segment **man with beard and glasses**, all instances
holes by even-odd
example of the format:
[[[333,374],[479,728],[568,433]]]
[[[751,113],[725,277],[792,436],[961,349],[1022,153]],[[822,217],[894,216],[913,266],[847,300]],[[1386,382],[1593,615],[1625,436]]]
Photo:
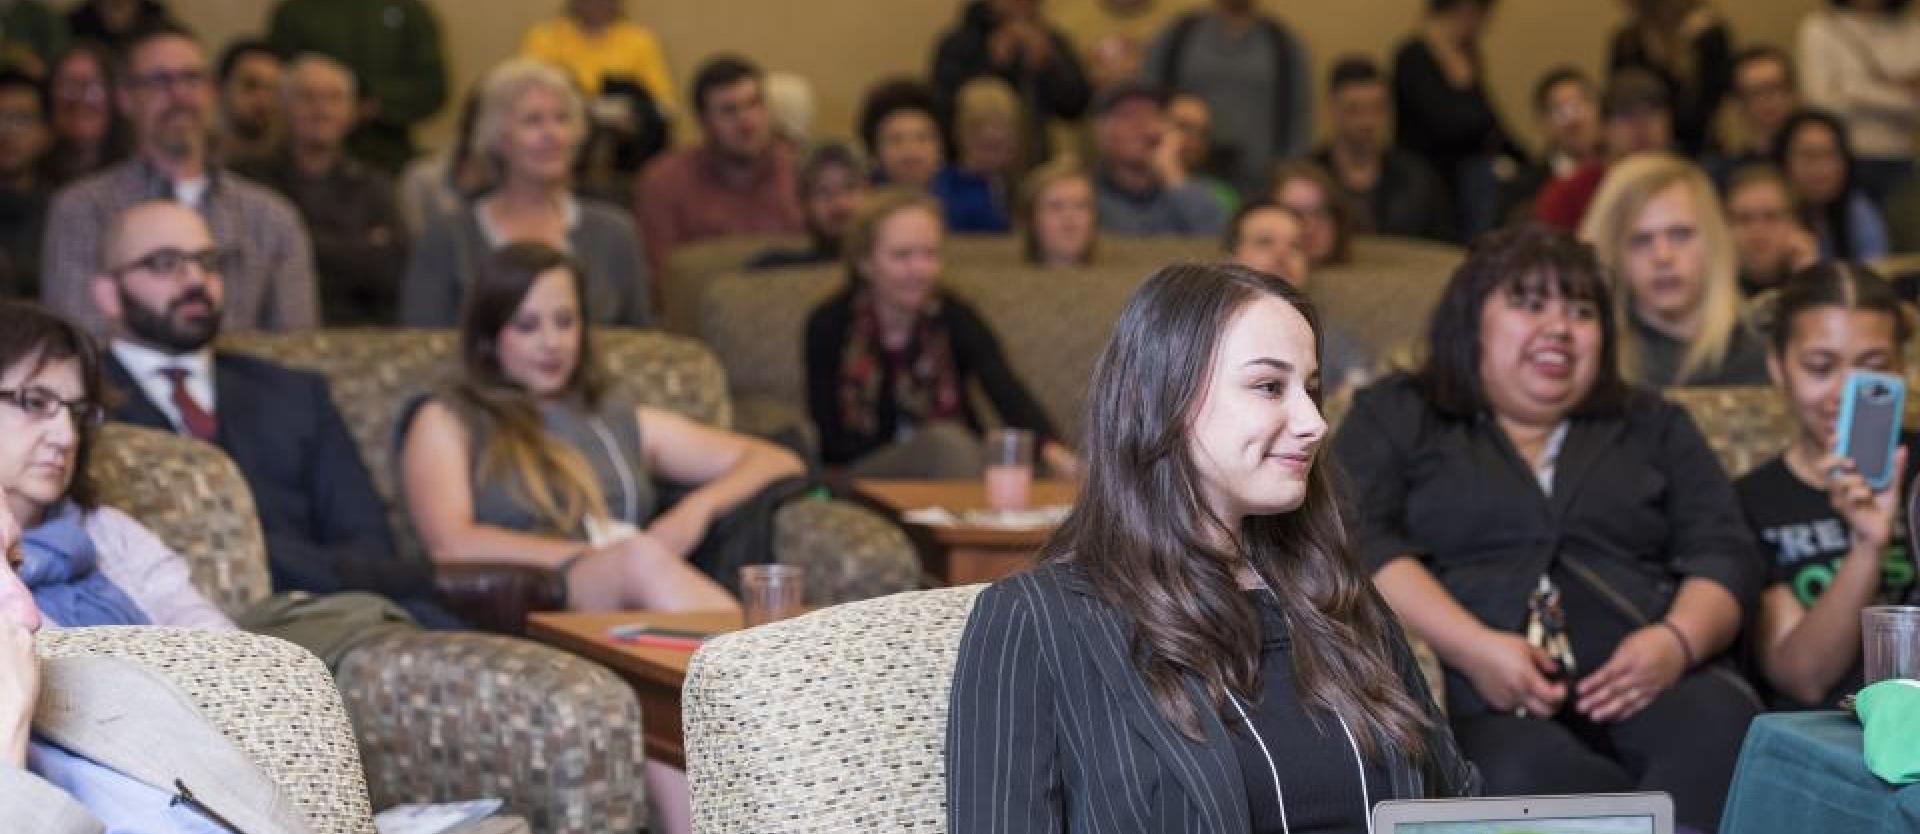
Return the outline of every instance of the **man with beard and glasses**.
[[[652,160],[642,172],[635,190],[635,208],[653,275],[660,276],[673,248],[686,243],[720,236],[798,233],[805,229],[798,192],[795,154],[788,144],[777,140],[765,96],[764,74],[756,65],[736,56],[724,55],[709,60],[695,73],[690,100],[706,140],[700,145],[668,152]]]
[[[50,307],[96,333],[106,332],[106,319],[91,290],[105,231],[128,207],[154,200],[172,200],[194,209],[232,252],[223,278],[228,282],[222,324],[229,330],[287,331],[318,327],[320,318],[311,244],[297,212],[280,195],[222,169],[208,154],[214,111],[213,84],[204,49],[193,37],[179,30],[157,30],[140,36],[130,45],[119,74],[115,100],[133,128],[135,148],[131,158],[66,187],[54,196],[42,253],[41,298]]]
[[[220,331],[232,250],[219,248],[201,216],[176,202],[157,200],[135,205],[114,221],[90,286],[92,300],[110,327],[107,380],[125,395],[110,415],[116,420],[192,436],[219,446],[233,459],[252,492],[265,536],[274,591],[322,594],[361,590],[389,598],[427,628],[459,628],[463,625],[435,600],[431,567],[399,557],[384,509],[323,378],[245,355],[215,351],[210,346]]]

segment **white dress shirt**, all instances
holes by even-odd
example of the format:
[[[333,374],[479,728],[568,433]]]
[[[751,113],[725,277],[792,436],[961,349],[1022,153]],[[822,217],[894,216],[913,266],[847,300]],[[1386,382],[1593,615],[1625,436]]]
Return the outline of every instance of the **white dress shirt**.
[[[188,393],[210,414],[217,415],[213,369],[213,352],[209,347],[190,353],[174,355],[117,338],[111,342],[111,351],[147,397],[166,417],[176,432],[185,433],[185,425],[173,400],[173,382],[162,373],[166,368],[184,367],[188,373],[185,383]]]

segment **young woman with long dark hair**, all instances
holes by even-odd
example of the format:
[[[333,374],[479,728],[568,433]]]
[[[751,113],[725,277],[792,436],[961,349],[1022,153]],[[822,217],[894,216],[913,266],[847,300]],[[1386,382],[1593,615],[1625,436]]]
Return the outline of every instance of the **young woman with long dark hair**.
[[[1176,265],[1153,274],[1129,303],[1095,372],[1088,407],[1085,480],[1073,512],[1046,546],[1037,570],[998,583],[981,594],[960,645],[949,728],[949,830],[1021,832],[1366,831],[1370,806],[1381,799],[1461,795],[1474,789],[1474,771],[1459,756],[1392,617],[1350,556],[1328,469],[1316,460],[1327,429],[1319,408],[1318,318],[1306,296],[1276,277],[1241,267]]]

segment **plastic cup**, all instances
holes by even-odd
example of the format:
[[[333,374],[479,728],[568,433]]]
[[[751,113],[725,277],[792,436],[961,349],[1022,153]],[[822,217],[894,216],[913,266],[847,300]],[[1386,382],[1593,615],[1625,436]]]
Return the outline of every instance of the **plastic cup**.
[[[773,564],[746,565],[741,568],[741,593],[745,624],[749,628],[789,618],[803,613],[804,589],[804,571],[800,566]]]
[[[1920,606],[1890,606],[1870,606],[1862,611],[1862,624],[1864,684],[1869,685],[1885,679],[1920,679]]]
[[[1002,512],[1025,509],[1029,502],[1034,469],[1034,435],[1025,429],[997,429],[988,433],[985,444],[984,476],[987,504],[991,509]]]

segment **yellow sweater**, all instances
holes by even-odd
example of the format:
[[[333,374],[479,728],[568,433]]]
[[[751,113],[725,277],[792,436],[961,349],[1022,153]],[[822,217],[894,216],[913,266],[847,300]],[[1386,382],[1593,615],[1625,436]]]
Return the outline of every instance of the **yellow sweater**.
[[[521,49],[524,55],[553,63],[572,73],[588,97],[599,94],[603,77],[626,76],[636,79],[654,98],[657,104],[669,112],[677,110],[677,100],[662,50],[656,37],[647,29],[626,20],[617,21],[598,37],[587,35],[571,17],[562,16],[533,26],[526,34]]]

